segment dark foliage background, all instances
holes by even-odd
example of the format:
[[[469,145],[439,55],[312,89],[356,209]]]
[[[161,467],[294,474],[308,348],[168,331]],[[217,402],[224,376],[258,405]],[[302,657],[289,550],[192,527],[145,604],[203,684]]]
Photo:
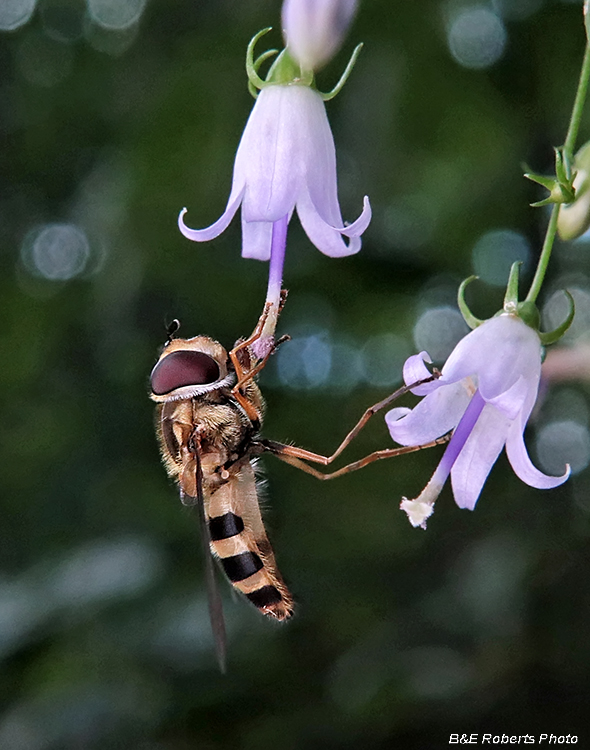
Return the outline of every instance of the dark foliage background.
[[[108,31],[88,19],[100,1],[40,0],[28,23],[0,34],[0,313],[2,428],[0,555],[0,747],[10,750],[168,750],[250,748],[443,748],[451,733],[578,734],[580,747],[589,747],[590,651],[590,506],[587,468],[556,491],[538,492],[520,483],[501,456],[473,513],[457,510],[446,487],[426,533],[411,528],[398,508],[401,495],[416,496],[436,465],[439,451],[424,451],[326,484],[266,458],[268,524],[280,565],[299,602],[297,618],[278,628],[224,590],[230,640],[230,673],[219,675],[211,647],[197,528],[160,466],[146,381],[170,318],[181,318],[184,336],[207,332],[227,345],[252,329],[264,302],[266,265],[239,258],[239,221],[211,244],[193,245],[176,231],[176,215],[185,204],[192,226],[205,226],[220,215],[229,191],[233,156],[252,103],[246,88],[243,62],[246,43],[262,26],[278,25],[280,3],[268,0],[149,0],[139,21],[126,30]],[[364,1],[342,53],[318,76],[321,88],[330,89],[358,40],[366,45],[348,86],[328,107],[337,145],[343,215],[354,219],[367,192],[375,213],[360,255],[336,261],[320,255],[292,221],[285,280],[291,295],[280,328],[294,336],[261,379],[269,404],[264,434],[330,453],[365,408],[399,384],[402,360],[425,341],[445,353],[464,331],[451,309],[459,281],[474,271],[474,245],[491,231],[506,230],[530,253],[526,279],[541,243],[547,215],[527,205],[542,196],[521,177],[521,161],[549,172],[553,147],[564,139],[584,44],[581,4],[554,0],[507,0],[486,6],[506,33],[504,52],[492,66],[469,69],[450,54],[448,29],[469,3]],[[575,444],[583,453],[588,437],[588,385],[570,382],[551,390],[526,437],[537,465],[543,465],[539,431],[565,419],[579,426]],[[578,338],[588,333],[588,245],[559,245],[544,299],[568,280],[579,300]],[[481,282],[470,287],[468,300],[481,318],[500,307],[502,287]],[[351,459],[391,443],[378,417],[350,450]],[[484,259],[505,275],[508,266],[491,252]]]

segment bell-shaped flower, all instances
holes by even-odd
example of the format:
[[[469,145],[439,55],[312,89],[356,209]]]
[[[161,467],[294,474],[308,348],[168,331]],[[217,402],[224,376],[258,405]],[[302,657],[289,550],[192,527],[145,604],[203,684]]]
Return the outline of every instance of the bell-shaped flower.
[[[541,345],[538,334],[514,314],[503,313],[479,326],[459,342],[444,365],[440,377],[412,390],[417,395],[426,396],[413,409],[395,408],[387,413],[386,420],[392,438],[403,446],[415,446],[427,443],[452,431],[452,437],[439,464],[427,486],[415,500],[403,499],[401,507],[407,514],[412,525],[425,528],[426,520],[432,513],[434,503],[450,473],[454,498],[460,508],[474,508],[490,470],[504,447],[514,472],[526,484],[539,489],[553,488],[565,482],[570,472],[569,465],[561,477],[546,476],[532,464],[524,444],[523,433],[537,397],[541,372]],[[404,366],[404,381],[410,385],[428,377],[430,372],[423,362],[429,361],[426,352],[408,358]]]
[[[371,220],[371,209],[366,196],[362,213],[354,223],[346,226],[342,219],[337,193],[336,159],[334,142],[321,95],[309,86],[293,83],[267,85],[260,92],[245,128],[236,155],[231,193],[224,214],[210,227],[198,230],[188,228],[184,222],[185,208],[179,216],[179,228],[186,237],[195,241],[205,241],[213,239],[226,229],[241,204],[242,208],[242,256],[267,261],[270,257],[273,223],[292,215],[295,207],[305,231],[313,244],[327,256],[338,257],[357,253],[361,247],[361,236]],[[350,238],[347,245],[343,236]]]
[[[338,50],[357,8],[357,0],[284,0],[282,11],[283,34],[290,54],[304,70],[316,70],[331,59]]]

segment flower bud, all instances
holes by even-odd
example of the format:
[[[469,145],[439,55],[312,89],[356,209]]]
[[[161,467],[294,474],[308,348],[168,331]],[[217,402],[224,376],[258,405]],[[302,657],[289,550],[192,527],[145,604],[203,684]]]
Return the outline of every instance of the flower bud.
[[[576,191],[576,199],[571,203],[561,206],[557,226],[559,235],[562,240],[572,240],[579,237],[590,228],[590,141],[579,150],[574,159],[574,169],[577,173],[573,181],[573,185]]]
[[[282,11],[283,34],[290,54],[304,70],[316,70],[332,58],[339,48],[356,10],[357,0],[284,0]]]

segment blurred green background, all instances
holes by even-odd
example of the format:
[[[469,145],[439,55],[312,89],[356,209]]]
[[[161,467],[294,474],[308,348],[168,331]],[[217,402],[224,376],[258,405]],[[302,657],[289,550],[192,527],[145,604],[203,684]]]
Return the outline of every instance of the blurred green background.
[[[486,484],[475,513],[458,510],[447,486],[426,531],[412,529],[398,508],[401,495],[415,496],[430,477],[442,450],[423,451],[325,484],[267,457],[266,518],[279,564],[298,601],[298,615],[284,627],[266,621],[222,584],[230,639],[229,674],[218,674],[208,623],[197,525],[159,464],[147,378],[171,317],[181,319],[183,336],[207,333],[228,346],[255,326],[266,292],[266,264],[241,259],[239,221],[212,243],[192,244],[177,232],[176,216],[187,205],[190,226],[205,226],[221,215],[230,187],[233,156],[252,104],[244,73],[245,45],[259,28],[279,25],[279,0],[1,0],[0,5],[0,311],[2,427],[0,473],[0,749],[5,750],[223,750],[231,748],[443,748],[452,733],[577,734],[580,747],[590,747],[590,535],[588,385],[574,380],[550,387],[525,436],[536,465],[554,474],[570,459],[576,473],[561,489],[541,493],[519,482],[502,455]],[[359,255],[334,261],[312,247],[294,218],[290,228],[285,283],[291,293],[279,329],[292,335],[260,379],[269,407],[263,435],[330,453],[367,406],[383,398],[399,384],[404,357],[424,347],[440,363],[465,331],[454,298],[461,279],[475,272],[483,278],[468,289],[468,299],[479,318],[498,310],[510,262],[525,259],[524,281],[529,281],[548,215],[527,205],[544,195],[522,178],[521,162],[549,173],[553,147],[564,140],[584,45],[581,3],[560,0],[364,1],[342,51],[317,78],[321,89],[332,88],[356,43],[366,44],[347,87],[327,108],[337,144],[342,215],[356,219],[365,193],[370,196],[374,215]],[[557,246],[542,302],[548,324],[561,315],[560,288],[569,287],[579,307],[569,346],[577,345],[590,330],[590,258],[585,240]],[[349,450],[351,460],[391,443],[380,416]],[[590,137],[588,117],[580,137]],[[281,44],[276,30],[268,44]]]

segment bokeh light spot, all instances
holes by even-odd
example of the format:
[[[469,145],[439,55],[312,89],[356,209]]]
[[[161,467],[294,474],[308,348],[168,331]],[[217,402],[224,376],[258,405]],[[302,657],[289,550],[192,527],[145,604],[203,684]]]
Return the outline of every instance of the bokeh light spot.
[[[525,269],[528,263],[530,255],[530,248],[527,239],[520,233],[510,230],[501,229],[488,232],[481,236],[473,248],[472,256],[474,271],[482,280],[491,285],[500,286],[505,286],[508,280],[510,269],[513,263],[521,260]]]
[[[346,341],[337,341],[332,344],[331,357],[331,367],[329,377],[329,386],[342,392],[348,392],[354,389],[359,383],[362,378],[362,356],[360,351],[353,345]]]
[[[73,57],[72,49],[50,38],[40,35],[36,31],[26,35],[19,47],[17,53],[17,62],[20,73],[27,82],[44,88],[48,88],[57,85],[67,78],[72,69]]]
[[[457,652],[448,647],[429,646],[411,649],[404,655],[404,661],[410,673],[409,685],[415,694],[421,697],[440,699],[446,697],[454,697],[460,695],[466,691],[472,682],[473,678],[473,670],[469,662]]]
[[[76,550],[56,568],[51,578],[48,590],[59,606],[84,605],[89,603],[134,595],[143,590],[155,580],[161,571],[162,563],[158,550],[147,540],[129,538],[127,539],[112,539],[93,542]]]
[[[452,56],[461,66],[472,69],[483,69],[492,65],[502,57],[507,39],[506,31],[501,19],[493,12],[487,8],[480,6],[472,6],[461,10],[453,17],[448,27],[448,45]]]
[[[87,0],[89,13],[93,21],[105,28],[115,30],[123,30],[137,23],[145,7],[146,0]]]
[[[308,389],[320,387],[327,382],[332,364],[332,347],[327,335],[321,333],[312,335],[296,338],[282,346],[278,353],[277,367],[279,380],[282,384],[295,389]]]
[[[19,28],[29,21],[35,9],[36,4],[36,0],[1,0],[0,5],[0,30],[5,31],[11,31]]]
[[[364,378],[369,385],[376,387],[390,387],[401,383],[403,365],[407,357],[411,354],[409,345],[403,338],[391,333],[383,333],[370,338],[362,349],[361,365]]]
[[[416,195],[414,196],[405,196],[394,202],[385,210],[383,218],[383,226],[384,234],[390,244],[396,249],[404,251],[418,249],[428,244],[432,239],[435,229],[435,215],[434,210],[426,195]]]
[[[543,469],[550,474],[557,476],[563,474],[566,463],[571,465],[572,474],[579,473],[590,464],[590,432],[587,426],[572,420],[551,422],[538,431],[536,442],[536,450],[539,461]]]
[[[33,275],[42,277],[54,281],[65,281],[80,275],[84,270],[90,256],[90,247],[86,236],[76,225],[66,224],[47,224],[29,234],[23,244],[21,251],[21,257],[26,268]]]
[[[414,327],[414,340],[418,351],[426,350],[434,362],[442,362],[447,358],[459,340],[470,331],[459,311],[453,308],[444,306],[426,310],[419,318]]]

